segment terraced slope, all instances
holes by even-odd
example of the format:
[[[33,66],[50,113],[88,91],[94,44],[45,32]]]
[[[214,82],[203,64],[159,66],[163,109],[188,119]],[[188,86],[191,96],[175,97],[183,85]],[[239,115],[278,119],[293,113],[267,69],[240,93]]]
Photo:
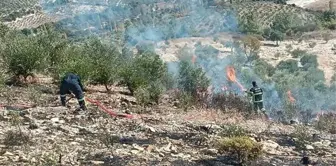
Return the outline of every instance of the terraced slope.
[[[296,16],[301,20],[303,24],[309,23],[313,23],[316,19],[316,16],[312,13],[309,12],[302,8],[296,7],[291,5],[287,5],[277,4],[270,2],[246,2],[239,4],[235,5],[235,8],[239,17],[241,17],[247,14],[251,13],[255,14],[258,21],[258,22],[262,24],[260,25],[267,26],[272,23],[272,22],[276,16],[283,13],[287,13],[292,14]]]
[[[9,21],[13,21],[17,18],[19,18],[26,15],[32,14],[39,10],[41,10],[42,9],[38,6],[39,0],[1,0],[0,3],[0,20],[7,22]]]

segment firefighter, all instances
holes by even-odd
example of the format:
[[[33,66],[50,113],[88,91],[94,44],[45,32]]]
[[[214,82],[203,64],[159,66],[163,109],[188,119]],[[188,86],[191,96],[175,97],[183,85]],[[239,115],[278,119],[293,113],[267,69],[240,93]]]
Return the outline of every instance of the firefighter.
[[[80,108],[76,110],[78,111],[83,110],[86,110],[85,102],[84,97],[84,89],[79,76],[75,74],[71,73],[67,73],[62,79],[60,87],[60,95],[62,106],[66,106],[66,94],[74,94],[78,101]]]
[[[257,110],[261,110],[265,115],[265,110],[263,106],[263,92],[262,88],[258,87],[257,83],[255,82],[257,81],[252,81],[252,85],[253,87],[248,91],[244,91],[247,93],[252,97],[253,106],[253,110],[257,113],[260,112]]]

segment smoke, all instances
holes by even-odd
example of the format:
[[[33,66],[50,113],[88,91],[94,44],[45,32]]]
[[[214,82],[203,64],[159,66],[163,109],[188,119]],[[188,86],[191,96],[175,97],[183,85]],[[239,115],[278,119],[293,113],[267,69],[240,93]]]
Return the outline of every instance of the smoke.
[[[57,23],[57,27],[64,29],[70,33],[72,37],[82,37],[86,35],[93,34],[101,35],[108,34],[116,30],[122,30],[124,35],[123,39],[128,46],[134,46],[149,41],[153,43],[178,38],[211,36],[223,32],[238,32],[238,20],[233,10],[229,9],[221,9],[217,7],[211,7],[202,0],[129,0],[86,0],[78,1],[41,0],[42,7],[45,12],[51,15],[62,15],[65,19]],[[258,85],[264,90],[264,102],[267,110],[284,110],[283,94],[279,93],[276,89],[277,84],[263,81],[249,66],[239,65],[246,63],[247,59],[244,55],[243,50],[235,47],[234,54],[223,58],[217,58],[217,54],[223,54],[215,49],[210,48],[196,49],[194,53],[198,57],[196,63],[205,70],[210,79],[215,93],[222,93],[223,86],[241,96],[245,95],[238,86],[227,79],[225,68],[229,65],[235,66],[238,81],[248,90],[251,86],[252,80],[257,81]],[[297,105],[303,109],[330,109],[335,100],[335,95],[324,95],[314,89],[304,88],[298,88],[296,89],[290,89],[298,102]],[[168,64],[168,70],[175,75],[178,73],[178,65],[175,61]],[[207,56],[208,53],[216,56]],[[159,48],[159,46],[154,44],[154,47]],[[231,45],[228,41],[226,44]]]

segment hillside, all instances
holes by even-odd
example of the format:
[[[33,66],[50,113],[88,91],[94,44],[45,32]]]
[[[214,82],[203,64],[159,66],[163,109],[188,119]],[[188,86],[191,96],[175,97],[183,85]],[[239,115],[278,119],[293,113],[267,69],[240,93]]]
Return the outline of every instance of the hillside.
[[[0,165],[34,165],[63,166],[74,165],[127,165],[235,166],[314,165],[328,166],[336,165],[336,38],[336,11],[314,11],[308,6],[321,1],[309,1],[291,0],[285,5],[284,1],[224,0],[89,0],[3,0],[0,4]],[[60,80],[69,72],[78,74],[84,86],[85,101],[88,109],[80,111],[77,100],[68,94],[66,107],[62,107],[60,101]],[[249,90],[254,80],[262,90],[263,111],[257,111]]]
[[[299,165],[303,154],[300,149],[296,149],[293,140],[309,139],[315,134],[319,135],[309,143],[310,150],[305,152],[313,163],[317,161],[319,165],[334,165],[336,156],[335,145],[335,135],[317,131],[311,127],[305,127],[304,132],[300,126],[283,125],[275,122],[256,119],[245,120],[239,113],[223,113],[212,110],[191,110],[186,112],[173,108],[169,98],[165,98],[166,103],[139,114],[134,110],[138,110],[137,106],[127,102],[120,108],[121,99],[125,98],[132,99],[120,94],[123,89],[114,87],[112,95],[97,91],[104,91],[102,87],[90,86],[87,98],[99,100],[114,111],[121,112],[127,108],[133,111],[134,119],[112,118],[98,108],[89,104],[89,113],[78,115],[72,114],[72,110],[57,106],[58,100],[54,92],[57,88],[52,85],[44,83],[40,83],[24,88],[14,88],[1,90],[1,102],[9,98],[14,108],[3,109],[0,122],[1,130],[0,138],[1,142],[0,162],[5,165],[58,165],[138,165],[152,165],[233,165],[231,157],[217,154],[217,140],[230,131],[231,134],[242,133],[249,135],[251,139],[257,140],[264,145],[265,155],[249,165]],[[33,100],[38,103],[37,107],[25,109],[15,108],[17,104],[31,105]],[[69,101],[72,108],[76,106],[77,101],[73,99]],[[23,134],[18,134],[19,128]]]

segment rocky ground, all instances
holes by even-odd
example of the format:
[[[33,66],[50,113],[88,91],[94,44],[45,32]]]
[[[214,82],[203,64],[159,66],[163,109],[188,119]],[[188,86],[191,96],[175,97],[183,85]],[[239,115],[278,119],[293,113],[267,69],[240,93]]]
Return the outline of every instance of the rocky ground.
[[[317,161],[319,165],[335,165],[336,149],[336,140],[334,135],[317,131],[313,127],[305,126],[303,130],[307,137],[315,137],[313,141],[305,144],[308,151],[304,152],[295,148],[295,143],[302,133],[297,134],[298,138],[293,137],[291,133],[297,133],[297,127],[292,125],[284,125],[270,120],[252,119],[246,119],[238,113],[232,112],[225,113],[213,110],[202,110],[192,109],[186,112],[180,110],[174,107],[168,96],[164,96],[161,105],[148,109],[141,109],[136,106],[133,98],[122,94],[123,88],[114,88],[110,94],[104,92],[104,88],[90,87],[86,95],[89,98],[101,101],[104,105],[117,112],[125,112],[128,108],[135,118],[129,119],[111,117],[93,105],[88,104],[89,110],[84,114],[75,115],[73,111],[77,105],[76,100],[70,100],[71,109],[60,107],[56,92],[57,87],[49,85],[32,85],[28,87],[8,87],[1,91],[0,99],[2,106],[0,120],[0,161],[1,165],[144,165],[232,165],[232,161],[228,155],[218,153],[217,140],[224,134],[226,126],[235,125],[244,128],[251,139],[258,141],[263,145],[265,153],[260,159],[249,164],[250,165],[298,165],[303,154],[307,153],[313,161]],[[36,106],[28,109],[23,108],[22,104]],[[14,107],[9,108],[8,104]]]

